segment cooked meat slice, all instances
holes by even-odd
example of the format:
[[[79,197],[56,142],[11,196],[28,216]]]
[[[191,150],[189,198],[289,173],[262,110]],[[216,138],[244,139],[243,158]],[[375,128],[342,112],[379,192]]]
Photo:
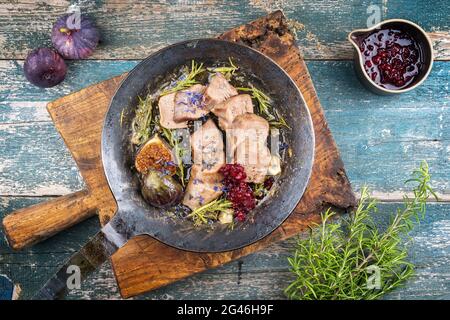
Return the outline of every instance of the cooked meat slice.
[[[253,106],[251,96],[247,94],[239,94],[228,99],[216,105],[211,111],[218,117],[219,121],[219,125],[221,129],[226,130],[230,129],[234,120],[236,116],[241,115],[247,113],[253,113]]]
[[[225,162],[224,146],[222,134],[215,124],[213,120],[210,119],[191,135],[191,143],[193,154],[193,163],[202,166],[202,170],[209,173],[216,172],[222,167]]]
[[[210,202],[221,195],[223,186],[222,184],[223,176],[218,172],[225,162],[224,148],[222,134],[211,118],[192,134],[191,139],[191,143],[193,154],[193,165],[191,169],[189,182],[186,189],[183,204],[191,208],[192,210]]]
[[[264,145],[260,144],[256,152],[252,151],[250,147],[249,151],[245,151],[242,143],[237,149],[237,157],[236,162],[243,164],[247,177],[246,181],[249,182],[259,183],[263,183],[270,167],[271,161],[271,157],[270,150]],[[244,153],[246,152],[248,153],[243,156],[239,153]],[[247,161],[241,161],[242,157]],[[250,161],[247,159],[255,159]]]
[[[233,87],[221,73],[217,73],[212,76],[204,94],[205,104],[211,109],[217,104],[222,102],[229,98],[238,94],[237,90]]]
[[[267,139],[269,132],[269,124],[265,119],[257,115],[250,113],[245,113],[247,114],[238,115],[232,123],[232,131],[231,138],[233,159],[235,163],[238,163],[244,166],[247,177],[246,182],[252,182],[259,183],[263,182],[271,163],[271,153],[267,146]]]
[[[205,90],[205,86],[198,84],[196,84],[185,90],[179,91],[175,94],[174,121],[177,122],[181,122],[198,119],[204,116],[209,113],[209,109],[205,105],[203,95]]]
[[[268,137],[270,127],[268,121],[261,117],[253,113],[248,113],[236,116],[233,122],[233,126],[234,128],[245,129],[253,129],[255,130],[266,138]]]
[[[187,122],[174,122],[175,97],[176,93],[171,93],[160,98],[158,104],[160,115],[160,125],[165,128],[170,129],[187,128]]]
[[[263,118],[255,114],[251,113],[247,113],[240,115],[236,116],[232,124],[233,133],[234,139],[233,143],[235,146],[241,143],[242,140],[246,138],[246,136],[251,136],[252,141],[263,141],[265,145],[269,132],[269,123]]]
[[[193,210],[218,198],[222,193],[223,187],[222,183],[223,177],[220,173],[216,172],[212,172],[212,173],[202,170],[202,165],[194,164],[191,168],[190,175],[190,179],[186,189],[183,201],[183,204],[187,206]]]

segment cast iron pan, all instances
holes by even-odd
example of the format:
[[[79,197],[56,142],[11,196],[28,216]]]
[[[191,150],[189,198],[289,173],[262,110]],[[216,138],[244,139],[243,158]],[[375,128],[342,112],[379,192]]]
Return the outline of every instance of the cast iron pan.
[[[167,47],[151,55],[136,66],[123,81],[112,99],[104,124],[102,135],[102,159],[105,172],[109,185],[118,205],[119,224],[126,225],[126,238],[139,234],[147,234],[170,246],[185,250],[199,252],[221,252],[237,249],[251,244],[270,234],[290,215],[303,195],[311,173],[314,154],[314,135],[311,117],[303,97],[293,81],[284,70],[268,57],[249,47],[230,42],[213,39],[201,39],[182,42]],[[229,56],[244,71],[255,75],[269,94],[274,98],[274,105],[293,130],[286,130],[286,141],[292,150],[292,156],[285,159],[281,176],[277,183],[277,192],[255,209],[253,221],[240,224],[233,230],[223,227],[218,227],[214,229],[194,227],[191,222],[180,218],[168,216],[165,211],[148,205],[141,196],[138,178],[131,168],[134,161],[130,141],[130,126],[133,118],[138,96],[144,96],[161,85],[160,80],[177,67],[190,64],[193,59],[198,62],[211,63],[228,61]],[[120,121],[122,110],[125,110],[122,122]]]

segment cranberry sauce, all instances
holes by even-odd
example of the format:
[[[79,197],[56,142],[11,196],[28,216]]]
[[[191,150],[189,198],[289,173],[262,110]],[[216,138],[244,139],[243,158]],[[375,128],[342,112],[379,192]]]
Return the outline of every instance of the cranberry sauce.
[[[387,89],[401,89],[409,85],[420,72],[422,65],[422,56],[420,48],[415,40],[407,33],[402,31],[391,29],[381,29],[370,34],[358,37],[359,47],[363,58],[364,68],[369,77],[378,85]]]
[[[225,164],[220,170],[224,177],[224,182],[225,190],[227,197],[232,203],[235,215],[238,221],[245,221],[247,213],[253,209],[254,209],[256,205],[255,196],[252,189],[246,181],[247,176],[244,170],[244,167],[239,164]]]

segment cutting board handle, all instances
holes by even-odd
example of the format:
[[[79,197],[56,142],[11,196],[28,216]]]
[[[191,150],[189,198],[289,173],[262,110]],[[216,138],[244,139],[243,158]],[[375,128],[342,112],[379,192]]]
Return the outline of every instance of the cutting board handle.
[[[89,192],[86,189],[75,193],[59,197],[49,201],[26,208],[18,210],[6,216],[3,220],[4,231],[9,244],[14,249],[19,250],[48,238],[96,214],[97,208],[94,201],[90,198]]]

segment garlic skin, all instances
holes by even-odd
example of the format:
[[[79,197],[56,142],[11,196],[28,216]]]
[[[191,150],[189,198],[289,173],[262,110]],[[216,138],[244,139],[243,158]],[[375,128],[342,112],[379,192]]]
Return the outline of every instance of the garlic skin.
[[[281,173],[281,161],[280,157],[276,156],[277,155],[272,155],[267,173],[269,175],[275,176]]]
[[[218,219],[221,224],[228,224],[233,222],[233,211],[231,210],[226,210],[228,211],[224,211],[219,214]]]

